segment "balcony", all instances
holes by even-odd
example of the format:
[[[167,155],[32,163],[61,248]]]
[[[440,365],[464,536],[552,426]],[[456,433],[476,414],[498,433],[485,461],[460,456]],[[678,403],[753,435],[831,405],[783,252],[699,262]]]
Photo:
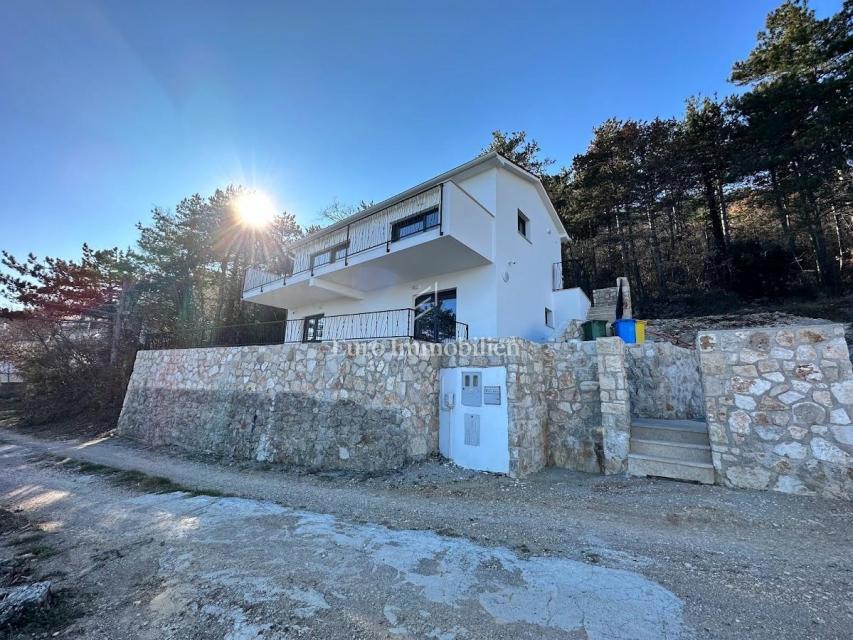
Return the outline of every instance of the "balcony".
[[[207,327],[181,332],[150,334],[145,341],[145,349],[170,349],[224,347],[336,341],[408,338],[430,342],[443,342],[468,339],[468,325],[446,314],[431,312],[420,314],[413,308],[331,316],[316,316],[303,319],[214,327]]]
[[[374,211],[368,210],[362,217],[336,224],[289,247],[287,252],[292,266],[286,274],[276,274],[253,268],[245,274],[243,300],[283,308],[295,308],[338,298],[363,299],[370,291],[491,263],[493,258],[494,215],[452,181],[446,181]]]

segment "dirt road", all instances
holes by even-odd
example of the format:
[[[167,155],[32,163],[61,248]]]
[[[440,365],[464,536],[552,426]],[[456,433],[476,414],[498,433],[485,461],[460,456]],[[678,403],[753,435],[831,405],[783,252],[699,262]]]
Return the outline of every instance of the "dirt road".
[[[380,478],[302,475],[277,469],[228,468],[147,451],[122,442],[46,442],[0,431],[0,505],[42,523],[55,554],[44,560],[43,570],[81,604],[79,616],[62,626],[63,637],[126,638],[665,638],[692,637],[845,638],[853,622],[852,511],[848,503],[657,481],[635,480],[550,471],[523,482],[465,472],[435,462]],[[132,482],[93,465],[61,462],[66,457],[165,477],[189,489],[239,497],[174,492],[166,481]]]

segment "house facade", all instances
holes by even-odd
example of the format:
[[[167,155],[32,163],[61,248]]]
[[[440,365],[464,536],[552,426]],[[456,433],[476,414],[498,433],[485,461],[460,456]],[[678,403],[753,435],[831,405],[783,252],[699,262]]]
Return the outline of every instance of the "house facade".
[[[328,340],[409,337],[436,341],[481,337],[520,337],[535,341],[552,340],[572,320],[586,320],[590,302],[580,288],[564,288],[561,246],[569,238],[539,178],[496,153],[488,153],[305,238],[287,249],[287,267],[283,275],[250,269],[244,282],[243,300],[289,310],[285,342],[315,342]]]

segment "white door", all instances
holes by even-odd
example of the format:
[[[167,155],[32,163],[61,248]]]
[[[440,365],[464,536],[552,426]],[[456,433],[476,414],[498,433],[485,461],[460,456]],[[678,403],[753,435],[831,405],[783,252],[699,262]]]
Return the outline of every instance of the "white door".
[[[466,368],[442,369],[440,376],[440,416],[439,449],[442,454],[465,468],[503,473],[509,473],[508,418],[506,395],[506,371],[504,367]]]

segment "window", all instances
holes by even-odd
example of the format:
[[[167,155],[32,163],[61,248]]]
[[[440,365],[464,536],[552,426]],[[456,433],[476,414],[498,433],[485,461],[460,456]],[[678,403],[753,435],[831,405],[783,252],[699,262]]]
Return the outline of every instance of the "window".
[[[304,319],[303,330],[303,342],[317,342],[322,341],[324,318],[323,314],[318,314],[316,315],[308,316]]]
[[[396,222],[392,224],[391,239],[394,242],[410,236],[439,226],[440,220],[438,207],[436,207]]]
[[[311,268],[333,263],[338,260],[344,259],[347,252],[347,243],[343,243],[321,251],[311,255]]]
[[[551,328],[554,328],[554,322],[553,311],[546,307],[545,310],[545,325]]]
[[[518,208],[518,215],[517,226],[519,234],[529,240],[529,218]]]

